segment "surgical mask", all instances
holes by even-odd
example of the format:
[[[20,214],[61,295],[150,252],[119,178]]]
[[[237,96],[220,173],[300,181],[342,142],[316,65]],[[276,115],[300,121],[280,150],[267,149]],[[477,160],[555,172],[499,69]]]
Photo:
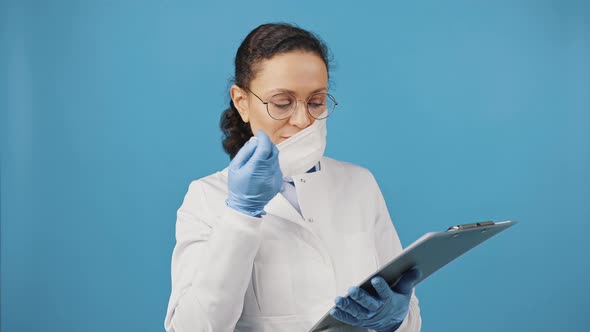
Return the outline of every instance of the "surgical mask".
[[[326,119],[315,120],[313,124],[277,145],[279,152],[279,165],[284,177],[292,177],[292,176],[305,173],[319,162],[325,151],[327,131],[326,124]]]

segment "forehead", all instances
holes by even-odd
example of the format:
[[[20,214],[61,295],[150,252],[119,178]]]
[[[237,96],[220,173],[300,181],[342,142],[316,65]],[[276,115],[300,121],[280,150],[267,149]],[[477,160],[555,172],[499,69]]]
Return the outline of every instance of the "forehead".
[[[300,51],[281,54],[275,56],[270,59],[264,60],[258,64],[256,76],[251,83],[251,88],[256,89],[264,93],[272,89],[287,89],[303,95],[321,88],[327,88],[328,80],[328,74],[326,66],[321,57],[313,53]]]

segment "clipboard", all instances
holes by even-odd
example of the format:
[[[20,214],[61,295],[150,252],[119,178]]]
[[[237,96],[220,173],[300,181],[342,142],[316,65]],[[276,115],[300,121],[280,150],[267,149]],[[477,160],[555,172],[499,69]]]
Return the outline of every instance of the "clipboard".
[[[505,221],[499,222],[485,221],[476,223],[453,226],[442,232],[428,232],[405,249],[388,263],[361,282],[358,286],[373,295],[377,295],[370,282],[373,277],[379,275],[392,287],[396,284],[404,273],[415,267],[423,273],[415,285],[418,284],[441,268],[466,252],[492,237],[517,223],[513,221]],[[347,325],[329,314],[328,311],[308,332],[318,332]]]

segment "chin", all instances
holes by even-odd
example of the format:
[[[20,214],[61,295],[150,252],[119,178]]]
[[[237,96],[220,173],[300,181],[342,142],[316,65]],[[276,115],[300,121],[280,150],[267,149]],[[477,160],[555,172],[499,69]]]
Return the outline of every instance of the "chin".
[[[282,137],[279,137],[278,143],[280,143],[290,138],[291,137],[286,137],[280,136]]]

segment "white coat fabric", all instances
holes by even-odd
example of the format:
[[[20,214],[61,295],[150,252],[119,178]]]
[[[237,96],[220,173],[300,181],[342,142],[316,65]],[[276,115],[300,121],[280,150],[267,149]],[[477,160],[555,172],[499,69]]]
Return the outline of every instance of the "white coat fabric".
[[[280,192],[269,203],[262,218],[250,217],[225,206],[227,194],[227,169],[192,182],[177,214],[176,231],[176,244],[172,256],[172,286],[165,323],[166,332],[306,332],[333,306],[336,295],[344,296],[349,288],[359,282],[401,252],[402,248],[381,192],[372,174],[366,168],[324,157],[320,160],[321,170],[293,177],[301,210],[301,215]],[[418,300],[413,293],[408,314],[397,332],[418,332],[422,327]],[[331,331],[351,332],[368,330],[346,326]]]

